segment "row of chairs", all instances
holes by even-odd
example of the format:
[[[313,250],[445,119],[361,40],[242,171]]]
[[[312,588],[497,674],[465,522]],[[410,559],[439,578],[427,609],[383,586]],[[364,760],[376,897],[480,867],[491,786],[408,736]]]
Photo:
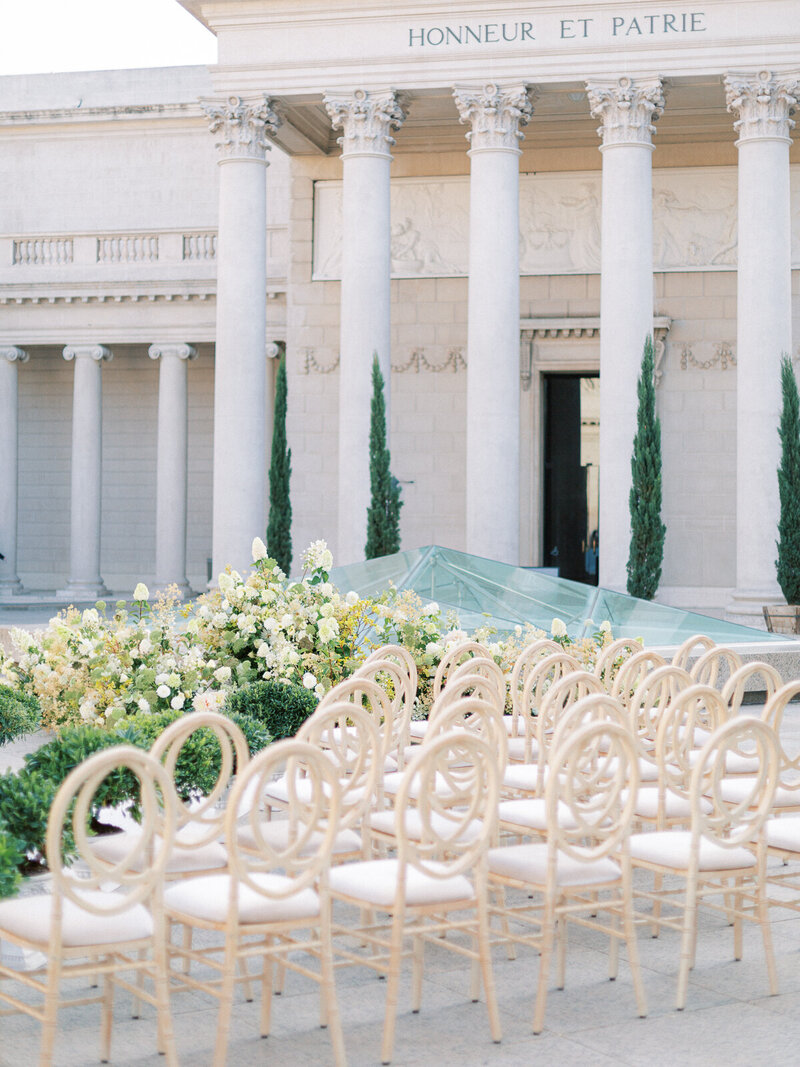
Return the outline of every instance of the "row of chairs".
[[[212,714],[187,716],[165,732],[149,755],[127,748],[101,754],[65,782],[52,814],[47,856],[55,878],[53,899],[43,898],[35,917],[21,900],[0,904],[0,935],[27,948],[50,947],[44,975],[15,975],[44,996],[41,1010],[0,990],[0,997],[42,1019],[42,1063],[51,1063],[59,979],[64,974],[105,977],[101,1053],[108,1059],[113,984],[118,983],[157,1006],[159,1049],[176,1063],[168,991],[194,987],[219,997],[220,1011],[215,1063],[224,1064],[235,985],[253,993],[248,960],[261,957],[261,1033],[269,1033],[272,987],[280,988],[287,968],[319,978],[323,1022],[330,1027],[335,1061],[343,1064],[345,1053],[333,977],[336,964],[364,964],[388,975],[382,1062],[391,1060],[400,969],[408,937],[413,945],[412,1008],[419,1010],[425,940],[432,939],[472,959],[471,994],[475,1000],[482,980],[493,1039],[501,1039],[489,944],[492,938],[534,944],[542,954],[533,1030],[543,1027],[550,959],[558,943],[559,985],[563,985],[566,921],[601,926],[611,937],[610,972],[616,973],[617,941],[626,940],[640,1015],[647,1013],[637,956],[632,874],[635,865],[655,873],[653,924],[665,925],[659,881],[667,873],[686,876],[678,1007],[683,1006],[696,935],[696,901],[720,892],[741,955],[741,922],[755,916],[762,926],[773,992],[776,988],[764,892],[767,839],[781,762],[775,729],[767,722],[728,716],[723,696],[675,665],[639,660],[641,646],[616,647],[590,676],[551,641],[523,653],[508,682],[483,646],[462,647],[441,663],[434,685],[435,703],[426,725],[411,719],[418,680],[412,658],[399,646],[378,650],[353,677],[330,692],[293,741],[277,743],[248,763],[245,742],[229,721]],[[137,832],[89,839],[85,831],[92,793],[113,766],[127,766],[141,781],[143,820]],[[171,782],[180,750],[191,729],[213,729],[223,753],[222,772],[212,796],[189,808],[178,802]],[[683,815],[671,817],[660,802],[651,832],[635,832],[648,773],[654,791],[684,798]],[[61,828],[68,811],[89,878],[79,879],[61,864]],[[224,949],[173,941],[169,926],[217,932]],[[357,921],[333,924],[334,899],[356,908]],[[318,971],[297,962],[298,948],[319,956]],[[131,970],[154,981],[131,984],[123,975]],[[730,776],[737,759],[751,775]],[[737,781],[738,800],[726,792]],[[340,937],[356,937],[351,950]],[[236,782],[223,798],[232,771]]]

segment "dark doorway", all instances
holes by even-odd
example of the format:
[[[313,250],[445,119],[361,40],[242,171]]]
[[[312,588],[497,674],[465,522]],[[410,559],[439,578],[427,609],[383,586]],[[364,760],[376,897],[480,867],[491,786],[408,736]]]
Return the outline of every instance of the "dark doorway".
[[[599,379],[597,375],[573,375],[551,374],[544,377],[545,417],[544,463],[544,511],[543,566],[558,568],[558,576],[596,585],[598,581],[599,547],[598,511]]]

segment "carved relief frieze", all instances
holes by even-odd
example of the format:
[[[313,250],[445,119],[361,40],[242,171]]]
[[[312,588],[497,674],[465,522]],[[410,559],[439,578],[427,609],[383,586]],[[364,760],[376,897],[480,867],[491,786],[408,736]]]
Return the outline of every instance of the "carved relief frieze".
[[[308,375],[313,374],[330,374],[337,370],[340,363],[340,357],[338,353],[331,359],[327,362],[321,362],[317,359],[316,350],[312,347],[305,347],[300,349],[303,361],[304,374]]]
[[[394,373],[405,373],[409,372],[418,373],[424,370],[434,373],[449,371],[456,373],[466,368],[467,364],[463,346],[455,346],[449,348],[444,358],[437,360],[429,359],[424,348],[417,348],[413,350],[408,360],[404,363],[393,363],[391,368]]]
[[[727,341],[716,342],[692,341],[681,344],[680,368],[685,371],[691,369],[704,370],[711,370],[718,367],[722,372],[737,364],[737,360],[733,344]]]

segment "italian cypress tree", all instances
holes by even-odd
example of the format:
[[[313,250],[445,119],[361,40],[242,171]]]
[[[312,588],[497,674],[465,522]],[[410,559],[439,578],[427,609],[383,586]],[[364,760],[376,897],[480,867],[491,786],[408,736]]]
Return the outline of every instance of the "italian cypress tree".
[[[781,445],[781,461],[778,471],[780,506],[778,550],[777,567],[777,579],[787,603],[791,605],[800,604],[800,398],[791,359],[785,353],[781,361],[782,407],[779,430]]]
[[[290,498],[291,450],[287,447],[286,430],[287,395],[287,378],[285,357],[280,360],[277,373],[273,431],[269,477],[270,487],[270,502],[268,524],[266,535],[268,553],[287,575],[291,566],[292,554],[291,529],[292,511]]]
[[[397,552],[400,548],[399,511],[402,505],[399,484],[390,471],[390,452],[386,443],[386,416],[384,394],[384,382],[376,354],[373,358],[372,378],[373,392],[371,406],[370,439],[369,449],[370,468],[371,501],[367,514],[367,539],[364,556],[369,559]]]
[[[649,600],[655,596],[661,575],[666,527],[661,519],[662,485],[661,444],[660,421],[656,414],[654,376],[654,355],[652,338],[649,334],[645,342],[638,391],[637,431],[634,439],[631,463],[632,479],[629,501],[631,520],[631,541],[627,571],[628,575],[627,590],[630,595]]]

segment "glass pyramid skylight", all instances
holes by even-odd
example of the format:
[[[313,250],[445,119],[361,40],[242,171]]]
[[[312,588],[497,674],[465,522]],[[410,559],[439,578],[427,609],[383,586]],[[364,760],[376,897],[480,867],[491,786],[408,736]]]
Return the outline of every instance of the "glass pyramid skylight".
[[[549,633],[554,616],[564,620],[570,637],[577,638],[594,631],[601,621],[608,619],[615,637],[641,637],[646,646],[677,645],[692,634],[701,633],[722,644],[786,641],[785,637],[639,599],[605,589],[559,578],[534,570],[513,566],[437,546],[427,546],[332,570],[330,577],[342,592],[353,590],[362,595],[378,594],[392,583],[400,590],[413,589],[425,601],[436,601],[444,613],[451,608],[458,614],[463,629],[471,630],[488,623],[504,634],[527,622]]]

